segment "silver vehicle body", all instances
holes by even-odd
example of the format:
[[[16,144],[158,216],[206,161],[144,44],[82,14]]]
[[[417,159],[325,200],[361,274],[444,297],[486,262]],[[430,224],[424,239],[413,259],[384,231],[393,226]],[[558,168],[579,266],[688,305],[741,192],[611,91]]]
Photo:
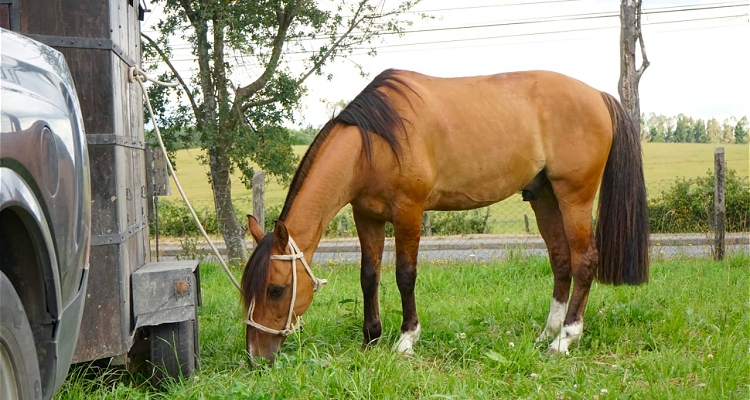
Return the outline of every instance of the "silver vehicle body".
[[[0,111],[1,117],[0,142],[0,250],[0,267],[12,283],[22,302],[32,329],[38,358],[43,398],[50,398],[60,386],[67,375],[77,340],[86,293],[91,223],[89,164],[83,122],[76,92],[66,61],[58,51],[11,31],[0,30],[0,50],[2,54]]]

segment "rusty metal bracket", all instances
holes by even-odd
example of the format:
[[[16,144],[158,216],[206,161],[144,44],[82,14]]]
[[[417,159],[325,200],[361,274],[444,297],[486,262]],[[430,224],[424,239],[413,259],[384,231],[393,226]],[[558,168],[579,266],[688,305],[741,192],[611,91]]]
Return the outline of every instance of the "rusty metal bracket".
[[[96,246],[118,244],[124,243],[130,237],[143,229],[147,229],[149,225],[147,221],[144,221],[130,226],[126,231],[108,234],[92,235],[91,240],[91,246]]]
[[[120,135],[110,134],[87,134],[86,137],[88,145],[117,145],[130,148],[141,149],[145,149],[146,144],[142,141],[134,138],[124,137]]]

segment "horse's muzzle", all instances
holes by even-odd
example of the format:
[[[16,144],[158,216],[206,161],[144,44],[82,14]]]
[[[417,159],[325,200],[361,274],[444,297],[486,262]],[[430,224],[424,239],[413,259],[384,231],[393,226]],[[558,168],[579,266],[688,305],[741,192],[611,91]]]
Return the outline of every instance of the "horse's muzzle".
[[[249,326],[247,326],[246,337],[246,350],[249,361],[252,366],[258,366],[266,363],[261,360],[266,360],[272,365],[276,355],[280,352],[281,346],[286,338],[279,335],[272,335]]]

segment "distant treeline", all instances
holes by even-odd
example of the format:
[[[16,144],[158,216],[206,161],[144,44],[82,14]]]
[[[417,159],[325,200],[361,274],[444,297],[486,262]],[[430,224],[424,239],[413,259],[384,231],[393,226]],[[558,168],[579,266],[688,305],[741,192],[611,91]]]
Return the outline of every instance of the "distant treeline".
[[[683,114],[670,117],[650,113],[649,115],[643,114],[641,123],[642,127],[641,132],[644,139],[650,142],[685,143],[748,143],[748,120],[746,115],[739,119],[732,117],[726,119],[721,123],[715,118],[705,121],[701,119],[696,120]]]
[[[652,113],[642,115],[641,130],[643,139],[649,142],[688,143],[748,143],[750,126],[746,115],[739,119],[732,117],[726,119],[721,123],[715,118],[705,121],[701,119],[696,120],[683,114],[670,117]],[[280,128],[287,131],[293,145],[309,145],[321,129],[309,125],[300,129]],[[194,146],[200,133],[194,130],[183,130],[172,139],[172,143],[168,143],[168,148],[173,149],[188,148]],[[147,132],[147,136],[152,136],[151,132]]]

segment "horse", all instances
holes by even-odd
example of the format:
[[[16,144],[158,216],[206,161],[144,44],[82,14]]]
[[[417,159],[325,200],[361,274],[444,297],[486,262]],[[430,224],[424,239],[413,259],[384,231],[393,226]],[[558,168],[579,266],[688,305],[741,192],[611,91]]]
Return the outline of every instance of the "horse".
[[[424,210],[463,210],[487,206],[520,192],[533,209],[540,233],[546,244],[555,282],[546,325],[536,341],[551,340],[550,353],[568,353],[571,344],[580,340],[583,330],[583,316],[592,282],[596,277],[601,283],[638,285],[648,281],[648,220],[639,131],[618,100],[575,79],[550,71],[527,71],[475,77],[439,78],[392,68],[381,73],[336,116],[327,122],[309,147],[293,177],[283,208],[272,232],[266,234],[254,217],[248,214],[248,229],[256,244],[242,275],[242,303],[246,326],[246,350],[249,356],[273,361],[286,337],[296,330],[298,319],[310,307],[315,292],[326,283],[314,276],[310,263],[328,222],[347,204],[351,204],[361,249],[361,286],[363,294],[363,349],[376,343],[382,334],[378,294],[386,221],[392,222],[395,244],[395,272],[403,313],[400,337],[394,347],[399,354],[411,354],[421,332],[415,299],[416,267]],[[592,223],[593,202],[600,189],[596,231]]]

